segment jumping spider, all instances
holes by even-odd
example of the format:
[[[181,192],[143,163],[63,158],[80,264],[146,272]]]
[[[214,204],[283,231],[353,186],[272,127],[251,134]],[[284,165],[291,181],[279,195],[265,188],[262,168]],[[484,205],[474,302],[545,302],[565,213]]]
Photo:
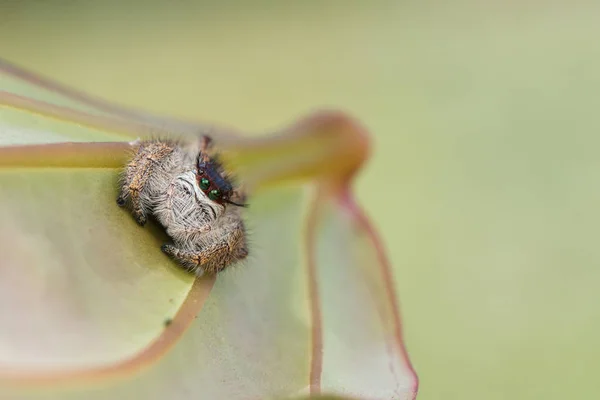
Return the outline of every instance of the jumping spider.
[[[199,150],[187,148],[178,142],[169,140],[152,140],[140,142],[135,154],[124,170],[117,202],[120,207],[127,206],[138,223],[142,226],[146,223],[149,214],[153,215],[164,228],[174,244],[163,244],[160,250],[177,261],[187,270],[200,276],[206,272],[212,274],[219,272],[232,263],[244,259],[248,254],[245,229],[240,213],[245,197],[238,189],[233,187],[231,178],[219,162],[216,155],[209,155],[212,140],[208,136],[204,136]]]

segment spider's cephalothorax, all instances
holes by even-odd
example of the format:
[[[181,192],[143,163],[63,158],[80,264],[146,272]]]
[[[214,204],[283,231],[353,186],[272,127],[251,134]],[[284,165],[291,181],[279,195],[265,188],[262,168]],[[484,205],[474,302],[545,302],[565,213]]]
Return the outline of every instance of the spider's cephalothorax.
[[[245,204],[234,203],[231,199],[234,193],[233,188],[230,182],[227,178],[227,175],[216,156],[210,157],[205,151],[201,151],[197,157],[197,179],[200,189],[207,195],[209,199],[221,204],[226,203],[238,206],[245,206]],[[206,148],[210,142],[210,138],[205,137],[202,148]]]
[[[234,262],[244,259],[248,254],[245,228],[240,212],[244,198],[215,156],[209,156],[211,140],[205,136],[200,149],[190,149],[178,142],[165,140],[144,141],[139,144],[135,154],[125,169],[117,202],[121,206],[128,206],[137,222],[142,226],[146,223],[148,215],[152,215],[165,227],[167,234],[173,239],[173,244],[164,244],[161,249],[187,269],[199,275],[218,272]]]

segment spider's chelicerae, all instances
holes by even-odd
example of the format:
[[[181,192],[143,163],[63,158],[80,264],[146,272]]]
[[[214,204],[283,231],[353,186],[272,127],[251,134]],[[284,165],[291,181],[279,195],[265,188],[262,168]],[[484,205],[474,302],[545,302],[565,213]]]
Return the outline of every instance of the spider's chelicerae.
[[[212,149],[212,140],[205,135],[199,148],[191,149],[176,141],[166,140],[155,140],[143,141],[139,143],[135,154],[126,167],[122,176],[117,204],[128,207],[137,222],[142,226],[146,223],[148,215],[153,215],[163,226],[174,243],[161,246],[162,251],[177,261],[187,270],[199,276],[205,273],[217,273],[232,263],[244,259],[248,254],[245,228],[240,212],[244,204],[245,197],[238,188],[234,187],[231,177],[219,162],[217,156]]]

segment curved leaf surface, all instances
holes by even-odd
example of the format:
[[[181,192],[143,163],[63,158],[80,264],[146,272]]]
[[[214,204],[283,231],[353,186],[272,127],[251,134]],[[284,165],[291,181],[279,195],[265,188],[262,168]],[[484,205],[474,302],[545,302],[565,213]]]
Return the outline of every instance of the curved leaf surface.
[[[409,399],[417,393],[417,381],[403,344],[400,320],[388,262],[372,227],[345,187],[334,188],[321,195],[315,215],[313,258],[315,263],[314,286],[318,289],[322,319],[322,372],[320,380],[323,391],[372,398]]]
[[[343,114],[326,112],[307,117],[281,132],[255,139],[231,135],[229,130],[211,131],[224,153],[226,164],[235,169],[252,193],[248,219],[252,254],[246,262],[213,278],[193,279],[164,257],[158,248],[166,237],[155,225],[140,229],[126,212],[115,205],[117,172],[127,156],[128,143],[46,143],[70,141],[90,142],[153,134],[147,116],[125,111],[114,118],[116,108],[93,111],[98,104],[84,104],[79,109],[68,103],[83,103],[82,98],[48,85],[54,92],[42,99],[2,94],[0,102],[0,143],[22,145],[0,148],[0,236],[3,254],[0,260],[0,300],[12,306],[0,308],[0,365],[0,395],[12,398],[187,398],[199,395],[208,398],[256,398],[326,392],[382,398],[412,398],[416,392],[416,379],[403,349],[395,297],[387,265],[366,221],[352,204],[346,189],[350,178],[364,160],[368,143],[362,127]],[[9,80],[31,76],[8,69]],[[27,84],[34,88],[41,82],[30,78]],[[188,125],[187,134],[202,129]],[[69,100],[56,107],[56,98]]]

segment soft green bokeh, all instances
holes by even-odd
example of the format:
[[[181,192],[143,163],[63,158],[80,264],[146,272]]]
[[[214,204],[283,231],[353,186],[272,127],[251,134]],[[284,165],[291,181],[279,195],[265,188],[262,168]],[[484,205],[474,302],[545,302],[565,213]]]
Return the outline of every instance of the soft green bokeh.
[[[274,129],[321,105],[340,107],[357,115],[375,135],[374,157],[358,181],[356,191],[378,227],[395,268],[409,352],[422,381],[419,399],[536,399],[595,398],[600,389],[595,377],[600,356],[600,311],[597,306],[600,281],[600,248],[596,244],[600,228],[598,171],[600,67],[600,4],[589,2],[484,2],[340,2],[219,2],[219,6],[187,1],[111,1],[96,2],[50,1],[1,2],[0,11],[0,54],[15,62],[111,100],[177,115],[222,122],[255,132]]]

